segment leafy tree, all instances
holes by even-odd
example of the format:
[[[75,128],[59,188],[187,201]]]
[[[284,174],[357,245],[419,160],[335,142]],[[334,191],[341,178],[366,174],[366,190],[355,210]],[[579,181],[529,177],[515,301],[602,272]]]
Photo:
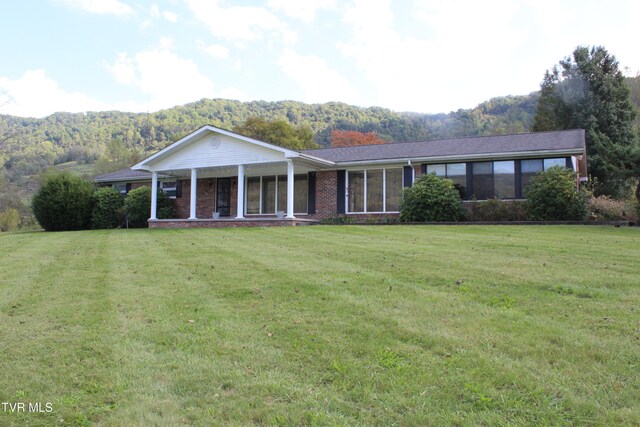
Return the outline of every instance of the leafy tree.
[[[13,208],[9,208],[0,213],[0,231],[12,231],[18,228],[20,221],[20,215],[17,209]]]
[[[129,227],[136,228],[147,227],[151,212],[151,188],[147,186],[143,186],[133,190],[128,193],[124,201],[124,209],[128,222]],[[175,211],[174,200],[168,197],[164,192],[159,190],[157,198],[157,217],[161,219],[173,218]]]
[[[340,147],[364,145],[383,144],[388,142],[381,138],[374,132],[369,132],[347,131],[335,129],[331,132],[331,147]]]
[[[454,186],[453,181],[438,177],[434,174],[424,174],[416,181],[413,186],[404,190],[403,197],[400,209],[400,220],[404,222],[416,222],[435,221],[439,222],[454,221],[459,221],[464,218],[466,211],[463,206],[458,190]]]
[[[270,121],[257,117],[250,117],[241,125],[235,126],[233,131],[242,135],[287,148],[299,150],[302,149],[317,148],[317,144],[313,140],[313,133],[311,129],[308,125],[304,125],[294,126],[284,120],[278,120]]]
[[[117,228],[122,222],[124,201],[119,192],[110,187],[98,188],[93,194],[92,225],[94,229],[106,229]]]
[[[559,167],[553,167],[536,175],[531,181],[527,188],[527,199],[525,203],[525,209],[530,219],[535,220],[582,220],[586,219],[589,196],[585,190],[580,191],[576,190],[576,176],[573,171]]]
[[[79,177],[66,172],[50,174],[33,198],[32,203],[33,212],[37,220],[46,231],[55,231],[78,230],[89,228],[91,218],[92,204],[93,184]]]
[[[615,57],[611,55],[602,47],[578,47],[571,56],[562,60],[551,71],[547,70],[541,85],[541,91],[533,126],[533,131],[539,131],[582,128],[586,131],[589,172],[603,184],[599,191],[619,197],[623,196],[624,188],[623,182],[627,177],[626,171],[637,159],[624,157],[639,152],[633,129],[633,122],[636,114],[630,100],[629,91]]]

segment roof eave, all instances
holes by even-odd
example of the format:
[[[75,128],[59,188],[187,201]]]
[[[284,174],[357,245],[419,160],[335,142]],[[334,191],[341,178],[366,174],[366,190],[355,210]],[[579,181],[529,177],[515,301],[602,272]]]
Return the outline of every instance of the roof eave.
[[[584,148],[577,148],[573,149],[551,150],[539,150],[519,152],[487,153],[470,155],[436,156],[425,156],[392,158],[369,160],[345,161],[346,162],[336,161],[335,166],[352,166],[368,164],[403,163],[408,162],[418,162],[422,163],[427,162],[452,162],[457,161],[464,162],[472,160],[490,160],[538,158],[548,155],[580,155],[584,154]]]

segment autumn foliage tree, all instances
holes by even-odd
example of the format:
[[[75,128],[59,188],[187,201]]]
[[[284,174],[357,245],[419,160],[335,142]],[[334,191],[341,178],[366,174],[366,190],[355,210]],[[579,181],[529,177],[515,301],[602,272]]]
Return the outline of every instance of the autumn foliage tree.
[[[369,132],[365,133],[356,131],[347,131],[335,129],[331,133],[331,147],[341,147],[354,146],[378,144],[383,144],[387,142],[379,137],[375,132]]]

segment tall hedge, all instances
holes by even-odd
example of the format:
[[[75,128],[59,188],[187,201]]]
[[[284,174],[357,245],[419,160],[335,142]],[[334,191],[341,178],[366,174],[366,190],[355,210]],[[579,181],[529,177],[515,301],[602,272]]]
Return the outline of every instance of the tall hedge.
[[[147,221],[150,217],[151,203],[151,187],[143,186],[129,192],[124,201],[124,208],[129,227],[137,228],[148,226]],[[174,200],[170,198],[162,191],[158,189],[157,212],[157,217],[161,219],[164,218],[172,218],[175,213]]]
[[[400,211],[400,220],[406,222],[424,222],[431,221],[440,222],[459,221],[463,219],[466,212],[463,206],[459,191],[455,187],[451,180],[438,177],[434,174],[427,174],[421,176],[414,184],[413,186],[404,190]]]
[[[123,208],[124,201],[119,192],[111,187],[98,188],[93,194],[92,227],[96,229],[106,229],[117,228],[122,222],[124,213]]]
[[[588,203],[588,194],[584,191],[577,191],[576,186],[576,172],[556,166],[538,174],[532,179],[526,190],[527,196],[525,207],[530,219],[542,221],[559,220],[583,220],[587,217]]]
[[[37,220],[46,231],[55,231],[78,230],[90,228],[92,205],[93,184],[79,177],[66,172],[47,176],[44,182],[32,199],[32,210]]]

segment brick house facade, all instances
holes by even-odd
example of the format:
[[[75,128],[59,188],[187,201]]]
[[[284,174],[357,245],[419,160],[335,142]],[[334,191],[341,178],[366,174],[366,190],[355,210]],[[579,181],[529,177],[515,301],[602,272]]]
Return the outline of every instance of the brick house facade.
[[[454,181],[465,199],[481,200],[490,198],[523,199],[528,181],[535,173],[553,166],[567,167],[576,170],[580,179],[586,179],[586,159],[584,130],[577,130],[416,142],[297,151],[279,147],[210,126],[205,126],[128,169],[95,177],[98,185],[111,185],[124,192],[146,184],[152,187],[151,227],[211,227],[245,225],[289,225],[341,216],[352,216],[361,218],[399,215],[399,203],[403,188],[411,186],[423,173],[434,173]],[[175,200],[176,214],[174,219],[157,219],[155,206],[158,191],[168,190]]]

